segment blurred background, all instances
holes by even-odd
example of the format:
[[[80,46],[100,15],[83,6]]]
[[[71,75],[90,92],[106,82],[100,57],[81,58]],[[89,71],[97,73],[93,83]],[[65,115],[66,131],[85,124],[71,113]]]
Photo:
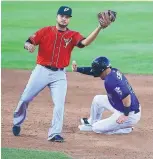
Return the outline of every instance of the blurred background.
[[[56,14],[59,7],[63,5],[66,5],[72,8],[73,14],[70,23],[68,27],[72,30],[79,31],[82,35],[87,36],[95,29],[98,24],[97,13],[108,9],[113,10],[117,12],[117,18],[115,22],[110,26],[101,32],[96,40],[89,46],[83,49],[75,48],[72,53],[71,61],[76,60],[79,66],[89,66],[94,58],[98,56],[106,56],[110,59],[113,66],[120,68],[121,71],[125,73],[140,74],[153,74],[153,2],[83,2],[45,2],[41,1],[33,2],[24,2],[15,1],[17,2],[2,1],[1,7],[2,11],[1,21],[2,29],[1,41],[2,43],[1,47],[2,51],[2,68],[17,69],[33,69],[35,66],[37,51],[32,54],[28,53],[23,47],[25,42],[29,36],[42,27],[56,24]],[[66,70],[71,71],[70,65]]]

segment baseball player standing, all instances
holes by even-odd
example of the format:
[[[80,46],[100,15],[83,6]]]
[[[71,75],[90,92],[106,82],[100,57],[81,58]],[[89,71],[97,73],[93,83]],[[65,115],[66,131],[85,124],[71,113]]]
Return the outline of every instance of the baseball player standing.
[[[103,80],[105,80],[104,83],[107,94],[108,95],[97,95],[95,96],[91,105],[90,118],[82,118],[81,121],[82,125],[78,126],[81,131],[93,131],[97,133],[112,134],[125,134],[129,133],[133,130],[133,126],[139,122],[141,115],[141,110],[139,102],[132,88],[127,79],[118,69],[114,68],[111,67],[111,64],[109,60],[105,57],[98,57],[93,61],[92,66],[93,67],[77,67],[77,65],[75,61],[73,61],[72,66],[72,70],[75,72],[79,72],[87,75],[91,75],[95,77],[99,77]],[[103,119],[102,118],[102,113],[106,110],[110,110],[113,114],[109,118]]]
[[[21,126],[24,121],[26,117],[28,105],[33,99],[41,91],[47,86],[49,87],[51,96],[53,100],[54,106],[52,121],[51,126],[48,133],[48,140],[50,141],[63,142],[64,140],[61,135],[63,124],[65,98],[67,90],[67,81],[66,76],[65,69],[69,64],[72,50],[76,46],[82,48],[88,45],[96,38],[100,31],[100,30],[105,28],[109,25],[115,20],[116,16],[115,12],[109,10],[98,14],[99,26],[85,39],[79,32],[73,31],[67,28],[68,25],[72,16],[72,9],[66,6],[62,6],[57,10],[56,25],[54,26],[48,26],[41,29],[31,36],[29,38],[26,42],[24,46],[25,49],[32,53],[33,53],[37,44],[39,46],[38,51],[37,60],[37,64],[32,73],[24,91],[21,97],[14,113],[13,127],[12,130],[14,135],[17,136],[20,134]]]

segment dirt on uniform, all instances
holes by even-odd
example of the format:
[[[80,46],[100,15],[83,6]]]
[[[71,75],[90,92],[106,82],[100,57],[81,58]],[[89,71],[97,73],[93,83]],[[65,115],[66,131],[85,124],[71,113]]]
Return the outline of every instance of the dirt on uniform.
[[[80,118],[89,116],[91,102],[94,96],[98,94],[105,94],[103,83],[99,78],[95,78],[77,73],[67,73],[68,85],[68,90],[66,99],[63,131],[62,135],[65,139],[65,143],[54,143],[47,141],[48,127],[49,129],[52,117],[53,105],[48,88],[46,88],[29,104],[27,119],[22,126],[21,135],[18,137],[13,136],[12,131],[12,124],[13,114],[21,94],[28,81],[31,71],[15,70],[2,69],[2,80],[1,84],[2,88],[2,109],[1,107],[2,121],[1,127],[2,135],[2,147],[17,148],[34,149],[52,151],[60,151],[66,153],[74,159],[153,159],[153,76],[131,75],[127,75],[128,80],[132,85],[140,101],[142,108],[142,117],[132,133],[127,135],[108,135],[98,134],[91,132],[79,132],[78,126],[80,123]],[[111,113],[106,112],[103,117],[108,117]]]

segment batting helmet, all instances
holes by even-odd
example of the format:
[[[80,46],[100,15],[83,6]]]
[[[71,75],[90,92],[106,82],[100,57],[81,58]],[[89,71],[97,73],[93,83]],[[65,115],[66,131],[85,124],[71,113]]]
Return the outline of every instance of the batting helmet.
[[[92,71],[94,75],[94,77],[100,77],[101,73],[108,68],[111,68],[111,64],[109,60],[110,59],[108,59],[105,57],[99,57],[95,59],[92,63]]]

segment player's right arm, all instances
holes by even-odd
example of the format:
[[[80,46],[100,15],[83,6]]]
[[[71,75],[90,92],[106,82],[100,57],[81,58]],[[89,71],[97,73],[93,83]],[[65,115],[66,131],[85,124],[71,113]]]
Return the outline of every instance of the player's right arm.
[[[82,40],[81,43],[82,45],[87,46],[93,42],[96,38],[101,30],[102,29],[100,25],[97,27],[96,28],[96,29],[88,35],[88,37]]]
[[[25,49],[32,53],[35,51],[36,47],[35,46],[29,38],[25,43],[24,46]]]
[[[92,70],[91,72],[91,67],[78,67],[77,70],[77,72],[88,75],[94,76]]]
[[[39,45],[42,37],[43,36],[45,31],[47,28],[48,27],[45,27],[41,29],[36,32],[31,36],[30,35],[29,39],[25,42],[24,47],[26,49],[30,52],[33,53],[35,51],[36,45]]]

